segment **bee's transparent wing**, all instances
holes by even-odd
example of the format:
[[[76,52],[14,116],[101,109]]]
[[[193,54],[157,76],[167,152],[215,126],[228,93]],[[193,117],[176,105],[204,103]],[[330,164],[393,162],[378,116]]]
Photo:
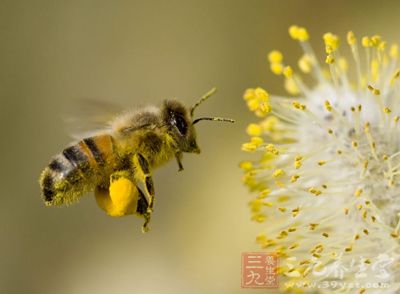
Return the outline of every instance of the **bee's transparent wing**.
[[[73,110],[67,110],[68,114],[64,115],[64,119],[68,134],[74,139],[81,139],[85,137],[89,137],[108,128],[110,126],[110,122],[114,119],[117,114],[123,112],[124,108],[121,106],[108,101],[99,100],[87,98],[79,99],[70,107],[74,107]]]

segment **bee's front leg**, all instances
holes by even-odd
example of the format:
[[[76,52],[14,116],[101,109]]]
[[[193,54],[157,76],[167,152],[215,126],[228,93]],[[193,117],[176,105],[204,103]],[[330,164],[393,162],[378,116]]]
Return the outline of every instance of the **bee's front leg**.
[[[184,169],[182,164],[182,160],[181,162],[183,156],[181,152],[179,152],[175,154],[175,156],[179,169],[178,171],[183,171]]]

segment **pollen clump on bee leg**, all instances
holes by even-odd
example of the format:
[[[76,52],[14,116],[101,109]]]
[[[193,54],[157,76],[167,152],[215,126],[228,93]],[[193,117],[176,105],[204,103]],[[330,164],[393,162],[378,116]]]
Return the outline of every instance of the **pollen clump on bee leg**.
[[[343,55],[339,36],[329,33],[323,36],[325,51],[320,54],[326,58],[326,63],[320,63],[309,43],[309,35],[306,29],[293,25],[289,30],[290,37],[298,41],[305,53],[298,63],[301,73],[284,63],[282,52],[274,50],[268,56],[272,73],[282,76],[289,97],[275,97],[262,88],[248,89],[243,95],[248,107],[257,117],[257,121],[250,123],[246,131],[250,138],[241,148],[259,155],[258,159],[243,161],[240,166],[244,172],[243,182],[255,196],[250,202],[251,220],[263,224],[264,232],[256,238],[262,248],[277,252],[281,258],[279,272],[283,285],[292,282],[308,283],[329,281],[332,276],[321,274],[332,269],[332,265],[339,263],[346,269],[340,282],[353,283],[388,283],[391,287],[389,293],[397,293],[400,289],[400,247],[399,243],[400,227],[400,135],[400,105],[397,100],[400,95],[398,44],[388,45],[379,35],[361,38],[361,44],[353,32],[348,32],[346,45],[350,46],[351,59]],[[312,87],[303,82],[302,74],[307,74],[314,82]],[[379,274],[377,268],[385,263],[384,276]],[[362,264],[362,275],[357,261],[368,260]],[[268,105],[268,111],[262,111],[261,103]],[[314,289],[303,288],[305,293]],[[261,197],[264,191],[268,191],[268,195]]]
[[[103,209],[108,215],[116,217],[132,214],[136,212],[138,195],[138,191],[136,186],[132,181],[124,177],[120,177],[111,181],[111,182],[108,190],[102,189],[96,189],[95,194],[96,200],[99,207]]]

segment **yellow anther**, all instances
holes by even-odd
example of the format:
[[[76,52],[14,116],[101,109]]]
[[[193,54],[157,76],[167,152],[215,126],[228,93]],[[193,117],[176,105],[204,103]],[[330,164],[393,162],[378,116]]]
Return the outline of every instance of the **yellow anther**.
[[[291,78],[293,75],[293,70],[290,66],[286,66],[283,71],[284,76],[287,78]]]
[[[258,243],[262,243],[266,241],[267,241],[267,236],[264,234],[259,234],[258,236],[257,234],[256,241]]]
[[[399,116],[395,116],[393,120],[394,120],[395,124],[396,123],[400,120],[400,117]]]
[[[322,236],[326,237],[327,239],[329,236],[329,234],[325,232],[321,234],[323,235]]]
[[[309,188],[308,192],[315,195],[316,196],[320,196],[318,195],[322,194],[321,190],[320,190],[315,187],[310,187],[312,188]]]
[[[273,172],[273,177],[277,178],[282,176],[286,173],[281,169],[278,169]]]
[[[373,94],[378,96],[379,94],[380,96],[380,90],[375,88],[371,85],[366,86],[368,87],[368,91],[369,89]]]
[[[389,159],[389,156],[386,154],[385,153],[382,157],[383,160],[385,161]]]
[[[348,215],[349,214],[349,210],[350,209],[346,208],[344,210],[345,215]]]
[[[392,79],[391,79],[390,83],[392,86],[396,79],[398,79],[400,76],[400,70],[396,70],[396,71],[393,75]]]
[[[271,63],[270,65],[270,69],[273,73],[277,75],[281,75],[283,72],[284,68],[282,64],[280,63]]]
[[[257,198],[259,199],[263,199],[267,197],[271,192],[271,190],[269,189],[265,189],[263,190],[258,194]]]
[[[287,232],[283,230],[284,231],[281,231],[278,237],[279,238],[283,238],[287,236],[289,234]]]
[[[291,180],[291,184],[292,183],[296,182],[300,177],[299,175],[293,175],[291,178],[290,182]]]
[[[360,103],[357,107],[358,111],[361,112],[362,110],[362,106]]]
[[[268,55],[268,59],[270,63],[281,63],[283,59],[283,56],[281,52],[277,50],[275,50],[271,51]]]
[[[260,100],[267,100],[269,99],[269,95],[267,91],[260,87],[259,87],[255,89],[254,94],[255,92],[255,97]]]
[[[295,161],[294,164],[295,169],[299,169],[302,165],[302,162],[300,161]]]
[[[300,210],[300,208],[298,207],[292,210],[292,216],[295,217],[299,214]]]
[[[379,45],[378,46],[378,50],[382,52],[386,49],[387,42],[385,41],[381,41]]]
[[[354,240],[359,240],[360,239],[360,235],[358,234],[357,234],[354,236]]]
[[[358,143],[356,141],[352,141],[352,146],[353,148],[357,148],[358,147]]]
[[[329,101],[325,101],[325,102],[324,106],[325,104],[325,109],[330,112],[333,110],[333,109],[330,102]]]
[[[353,248],[351,247],[353,246],[349,246],[345,248],[345,252],[351,252]]]
[[[247,134],[251,136],[260,136],[262,133],[262,129],[260,125],[252,123],[253,124],[249,124],[246,130]]]
[[[264,142],[263,138],[255,136],[256,137],[252,137],[250,141],[251,144],[253,144],[258,147],[262,144],[264,143]]]
[[[298,33],[299,27],[295,25],[293,25],[289,27],[289,34],[292,39],[297,40],[298,38]]]
[[[275,155],[279,155],[279,152],[277,148],[272,144],[268,144],[265,148],[267,152],[268,152]]]
[[[292,25],[289,29],[289,35],[290,35],[292,39],[297,40],[303,42],[308,40],[309,39],[309,35],[306,29],[302,27],[299,27],[295,25]]]
[[[366,47],[370,47],[372,46],[372,42],[370,38],[368,36],[364,36],[362,39],[362,46],[368,48]]]
[[[373,46],[378,47],[380,45],[381,41],[381,37],[379,35],[376,35],[372,36],[370,40],[372,45]]]
[[[275,205],[271,202],[263,202],[262,205],[264,206],[271,207]]]
[[[247,105],[250,111],[256,111],[259,107],[259,101],[256,100],[256,99],[252,99],[247,101]]]
[[[366,229],[363,230],[363,231],[365,235],[369,235],[369,231]]]
[[[356,197],[360,197],[362,195],[363,191],[363,189],[360,189],[360,188],[356,190],[354,194]]]
[[[313,60],[312,59],[309,55],[305,54],[299,59],[298,64],[298,65],[301,71],[305,73],[310,73],[312,69],[313,64]]]
[[[298,154],[295,158],[295,161],[300,161],[304,159],[304,157],[299,155]]]
[[[293,244],[289,247],[287,248],[291,249],[294,249],[298,247],[299,247],[299,243],[295,243]]]
[[[309,226],[310,230],[315,230],[316,228],[319,224],[317,223],[310,223]]]
[[[264,222],[266,220],[266,216],[263,214],[258,214],[253,216],[252,215],[252,220],[257,222],[260,223]]]
[[[244,100],[248,101],[254,99],[255,97],[255,90],[252,88],[250,88],[246,90],[243,96]]]
[[[320,160],[319,162],[318,160],[318,165],[321,166],[326,164],[328,162],[324,160]]]
[[[249,206],[250,206],[253,213],[259,213],[261,210],[263,205],[263,201],[260,199],[255,199],[249,202]]]
[[[321,185],[323,189],[327,189],[329,187],[325,184],[323,184]]]
[[[389,52],[389,56],[393,59],[397,59],[398,57],[398,52],[399,52],[398,48],[398,44],[395,43],[391,45]]]
[[[326,33],[323,35],[324,43],[325,41],[326,50],[328,54],[332,53],[332,52],[337,50],[339,46],[339,40],[338,36],[331,33]]]
[[[300,110],[304,110],[306,109],[306,105],[302,104],[301,103],[297,101],[293,101],[292,103],[293,107]]]
[[[256,150],[257,148],[258,147],[251,143],[243,143],[241,149],[244,151],[251,152]]]
[[[271,109],[271,107],[269,101],[269,95],[264,89],[260,88],[255,88],[257,89],[248,89],[245,93],[243,98],[247,101],[247,105],[250,110],[255,112],[260,116],[265,116]]]
[[[365,132],[369,132],[370,130],[370,123],[368,122],[366,122],[364,126],[364,128]]]
[[[242,161],[239,165],[240,168],[245,171],[248,171],[253,169],[253,165],[251,161]]]
[[[328,134],[332,135],[333,134],[333,130],[332,129],[328,129]]]
[[[353,32],[351,31],[350,30],[347,34],[347,41],[350,46],[355,45],[357,42],[356,38]]]
[[[333,64],[335,62],[335,58],[330,54],[328,55],[327,56],[325,60],[326,63],[329,64]]]
[[[298,30],[298,40],[302,42],[307,41],[309,39],[309,35],[307,30],[305,28],[301,27]]]
[[[268,101],[264,101],[266,102],[261,102],[259,106],[259,111],[261,111],[260,115],[259,116],[263,117],[268,113],[271,111],[271,106]]]
[[[392,112],[390,108],[386,107],[382,110],[387,114],[390,114]]]
[[[280,207],[277,209],[283,213],[287,211],[287,208],[285,207]]]

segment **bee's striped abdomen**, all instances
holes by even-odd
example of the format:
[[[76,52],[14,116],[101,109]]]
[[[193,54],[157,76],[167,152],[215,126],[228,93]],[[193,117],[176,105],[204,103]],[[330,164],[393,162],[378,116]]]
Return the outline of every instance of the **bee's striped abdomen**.
[[[102,135],[83,139],[75,145],[68,147],[55,157],[45,169],[42,174],[40,180],[42,191],[46,205],[55,205],[68,204],[76,201],[81,195],[94,189],[96,182],[114,155],[112,137],[108,135]]]

